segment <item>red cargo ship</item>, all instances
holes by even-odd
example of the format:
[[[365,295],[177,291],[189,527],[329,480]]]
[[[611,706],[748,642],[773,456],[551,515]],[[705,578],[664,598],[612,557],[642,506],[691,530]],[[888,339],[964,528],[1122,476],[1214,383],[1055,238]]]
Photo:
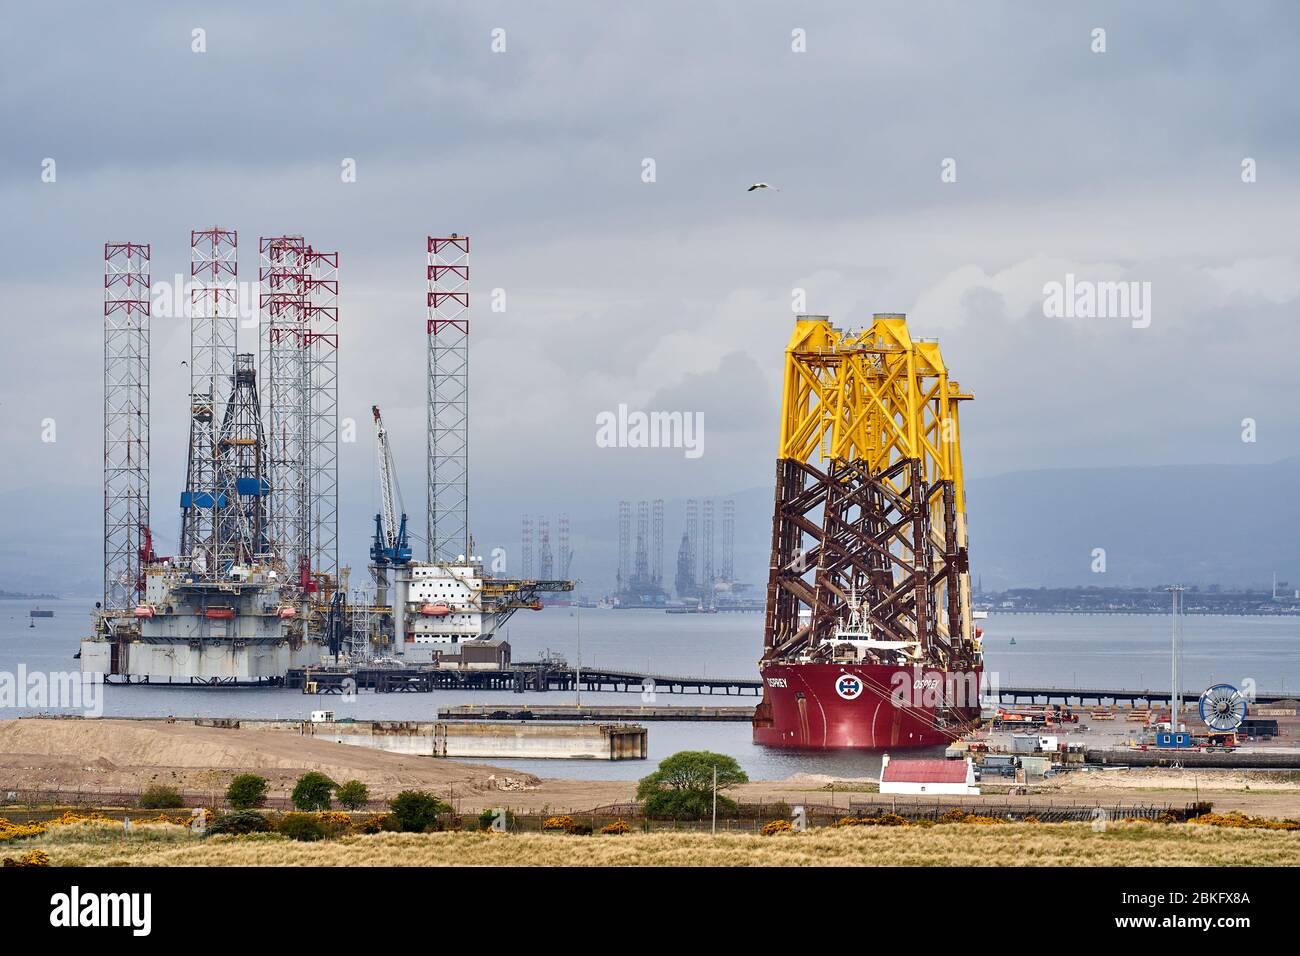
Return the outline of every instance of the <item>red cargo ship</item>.
[[[767,662],[761,668],[765,696],[754,717],[754,741],[759,744],[807,749],[861,748],[866,749],[893,749],[947,744],[979,717],[981,671],[978,666],[959,671],[922,666],[921,641],[875,636],[871,623],[871,610],[866,600],[858,597],[856,583],[851,585],[846,606],[847,620],[823,643],[830,660],[801,659]]]
[[[753,725],[753,742],[762,745],[814,750],[843,748],[894,749],[947,744],[966,729],[968,722],[978,718],[979,670],[942,675],[928,670],[918,677],[911,666],[820,663],[774,663],[761,667],[765,698],[756,709]],[[940,688],[955,690],[958,700],[972,702],[966,706],[947,706],[953,695],[939,701],[926,699],[930,691]],[[964,696],[964,688],[974,685],[975,697]]]
[[[963,735],[979,716],[983,661],[979,630],[972,626],[964,495],[957,421],[957,404],[970,398],[949,376],[936,342],[911,339],[902,315],[876,315],[870,328],[846,333],[821,316],[800,316],[787,350],[761,677],[764,693],[752,721],[756,744],[795,749],[892,749],[941,745]]]

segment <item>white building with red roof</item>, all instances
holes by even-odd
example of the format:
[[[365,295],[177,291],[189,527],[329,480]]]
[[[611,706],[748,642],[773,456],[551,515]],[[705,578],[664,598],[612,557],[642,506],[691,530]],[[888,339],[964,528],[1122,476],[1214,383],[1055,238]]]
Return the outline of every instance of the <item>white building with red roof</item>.
[[[880,794],[977,795],[981,792],[975,784],[974,766],[970,758],[955,760],[939,758],[928,759],[910,758],[894,760],[887,753],[883,757],[880,784]]]

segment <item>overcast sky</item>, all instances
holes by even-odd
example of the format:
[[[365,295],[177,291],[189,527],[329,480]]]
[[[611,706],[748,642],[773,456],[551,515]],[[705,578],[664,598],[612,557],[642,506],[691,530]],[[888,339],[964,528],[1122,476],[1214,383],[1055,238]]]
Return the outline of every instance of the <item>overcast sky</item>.
[[[962,413],[968,474],[1105,465],[1272,462],[1300,450],[1296,390],[1300,101],[1295,44],[1300,15],[1291,3],[834,3],[612,4],[591,2],[438,4],[182,3],[10,7],[0,38],[0,320],[7,336],[0,352],[0,492],[45,484],[97,487],[101,456],[102,242],[112,239],[152,242],[154,282],[188,269],[188,230],[215,224],[239,230],[241,278],[255,279],[257,236],[296,233],[341,254],[342,413],[361,423],[360,442],[343,450],[344,487],[371,487],[370,404],[383,406],[409,503],[423,499],[425,235],[459,233],[473,236],[473,508],[516,514],[621,498],[721,494],[771,483],[780,374],[796,288],[806,290],[806,309],[855,327],[877,312],[907,312],[914,335],[939,336],[949,365],[977,400]],[[153,374],[154,508],[171,512],[184,472],[187,322],[155,317]],[[596,415],[619,406],[704,413],[704,453],[596,447]],[[1043,286],[1066,278],[1151,283],[1149,326],[1114,317],[1045,317]],[[56,419],[58,441],[41,443],[42,419]],[[505,290],[506,312],[489,311],[488,292]],[[1242,419],[1256,419],[1257,442],[1242,442]],[[55,159],[56,182],[42,182],[43,160]],[[192,52],[194,29],[205,30],[206,53]],[[344,160],[356,160],[356,182],[341,179]],[[1244,159],[1253,159],[1257,181],[1243,182]],[[782,191],[745,192],[758,179]]]

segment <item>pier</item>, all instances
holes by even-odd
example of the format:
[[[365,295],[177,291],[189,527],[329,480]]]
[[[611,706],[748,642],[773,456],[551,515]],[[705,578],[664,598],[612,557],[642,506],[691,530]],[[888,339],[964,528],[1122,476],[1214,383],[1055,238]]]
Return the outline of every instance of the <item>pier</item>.
[[[440,668],[436,666],[378,666],[293,668],[286,674],[285,686],[314,694],[341,694],[367,690],[379,693],[426,693],[438,690],[512,691],[516,693],[557,691],[620,692],[742,696],[759,696],[762,684],[758,678],[712,677],[701,675],[667,675],[597,667],[576,670],[546,662],[520,662],[498,669]]]
[[[612,721],[629,721],[751,722],[754,708],[747,706],[685,706],[551,705],[525,705],[521,707],[509,708],[496,705],[472,704],[440,709],[439,716],[445,719],[566,721],[581,720]]]
[[[758,678],[668,674],[600,667],[576,669],[545,661],[516,663],[501,669],[440,668],[433,665],[294,668],[285,676],[285,686],[311,694],[344,694],[366,690],[378,693],[426,693],[441,690],[501,691],[519,693],[560,691],[569,692],[657,693],[680,695],[760,696],[763,682]],[[1048,685],[1003,686],[985,692],[1000,704],[1058,703],[1067,706],[1150,706],[1169,703],[1170,692],[1157,689],[1071,688]],[[1256,692],[1253,703],[1265,705],[1300,697],[1300,692]],[[1188,689],[1182,695],[1184,702],[1195,703],[1203,689]]]
[[[1139,703],[1148,706],[1159,703],[1168,704],[1171,696],[1169,691],[1145,689],[1068,688],[1046,686],[1025,686],[1021,687],[1001,687],[988,695],[997,697],[999,703],[1012,704],[1057,703],[1068,706],[1114,706],[1122,703],[1131,707]],[[1300,691],[1289,695],[1283,692],[1257,692],[1252,701],[1257,704],[1269,704],[1300,697]],[[1182,698],[1184,703],[1196,703],[1203,689],[1183,691]]]

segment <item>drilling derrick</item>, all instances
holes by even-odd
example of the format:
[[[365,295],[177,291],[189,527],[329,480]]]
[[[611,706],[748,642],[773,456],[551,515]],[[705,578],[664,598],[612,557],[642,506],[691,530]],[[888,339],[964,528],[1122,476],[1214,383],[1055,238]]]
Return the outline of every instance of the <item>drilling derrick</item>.
[[[553,554],[550,543],[549,519],[545,517],[539,517],[537,522],[539,541],[539,575],[541,579],[551,579],[553,572]]]
[[[428,237],[427,291],[427,534],[429,562],[452,562],[470,559],[468,523],[468,437],[469,237],[453,234],[449,238]]]
[[[825,317],[799,316],[787,350],[763,655],[764,697],[753,719],[755,742],[779,746],[827,747],[916,746],[950,740],[961,723],[977,714],[982,648],[971,626],[965,507],[958,423],[958,403],[971,398],[950,378],[936,342],[912,339],[902,315],[877,315],[868,330],[839,331]],[[894,686],[938,688],[936,698],[921,700],[891,696]],[[969,693],[953,683],[974,678],[975,690]]]
[[[143,594],[143,566],[149,554],[149,391],[150,245],[129,242],[104,244],[104,559],[103,608],[114,610],[132,608]]]
[[[227,401],[218,440],[217,472],[223,507],[217,512],[215,562],[214,567],[220,569],[256,563],[268,553],[266,503],[269,484],[264,476],[264,438],[256,380],[255,356],[250,353],[236,355],[232,390]]]
[[[635,564],[634,579],[637,583],[650,581],[649,535],[650,521],[649,504],[646,500],[638,501],[635,552]]]
[[[186,484],[181,496],[182,511],[179,556],[182,563],[201,575],[217,573],[217,525],[220,519],[219,428],[231,391],[235,360],[238,315],[237,258],[238,244],[236,231],[216,228],[191,231],[190,339],[190,427]]]

